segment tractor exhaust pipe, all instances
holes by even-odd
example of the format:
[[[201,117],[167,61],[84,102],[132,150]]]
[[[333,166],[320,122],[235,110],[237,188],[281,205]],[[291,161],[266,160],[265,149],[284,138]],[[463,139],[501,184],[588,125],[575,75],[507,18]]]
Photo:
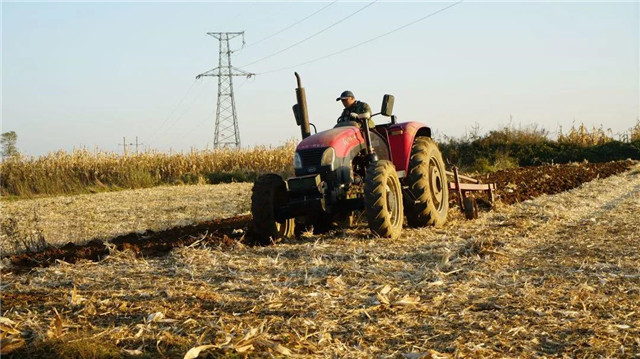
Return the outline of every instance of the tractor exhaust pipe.
[[[298,73],[294,72],[297,79],[297,85],[296,92],[297,104],[293,105],[293,110],[297,125],[299,125],[301,129],[301,134],[303,139],[310,136],[310,127],[307,108],[306,97],[305,89],[301,86],[301,79]]]

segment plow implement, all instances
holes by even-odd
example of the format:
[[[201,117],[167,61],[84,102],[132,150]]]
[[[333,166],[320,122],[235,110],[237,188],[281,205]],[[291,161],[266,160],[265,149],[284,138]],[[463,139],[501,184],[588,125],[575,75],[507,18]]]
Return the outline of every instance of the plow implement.
[[[453,179],[448,182],[449,192],[458,194],[457,195],[459,206],[461,210],[467,219],[474,219],[478,217],[478,207],[476,199],[472,194],[472,192],[481,192],[487,195],[488,203],[492,206],[495,200],[496,183],[482,183],[478,180],[461,174],[458,171],[457,167],[453,166],[451,171],[446,171],[446,174]]]

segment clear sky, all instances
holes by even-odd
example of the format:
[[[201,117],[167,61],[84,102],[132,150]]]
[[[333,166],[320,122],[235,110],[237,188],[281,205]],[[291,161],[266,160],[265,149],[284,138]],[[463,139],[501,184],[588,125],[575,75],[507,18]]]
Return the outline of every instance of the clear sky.
[[[17,131],[19,151],[33,156],[82,146],[120,152],[123,137],[163,151],[212,146],[218,81],[214,76],[195,80],[196,75],[218,66],[218,41],[205,33],[213,31],[245,31],[246,46],[232,55],[233,66],[260,74],[252,79],[234,78],[242,145],[278,144],[300,135],[290,108],[295,102],[295,71],[301,73],[307,93],[311,121],[321,130],[333,126],[342,108],[336,97],[347,88],[377,111],[384,93],[395,94],[395,111],[400,121],[421,121],[438,133],[459,137],[478,123],[483,132],[508,124],[511,117],[515,125],[537,124],[553,132],[580,123],[611,128],[615,134],[633,127],[640,113],[639,2],[464,2],[392,34],[323,60],[282,71],[263,73],[309,61],[366,41],[452,4],[454,2],[378,2],[347,18],[370,2],[337,1],[303,22],[267,40],[261,40],[327,6],[330,2],[218,2],[174,3],[140,2],[2,3],[2,131]],[[248,65],[302,40],[347,17],[344,21],[282,53]],[[231,47],[241,49],[239,38]]]

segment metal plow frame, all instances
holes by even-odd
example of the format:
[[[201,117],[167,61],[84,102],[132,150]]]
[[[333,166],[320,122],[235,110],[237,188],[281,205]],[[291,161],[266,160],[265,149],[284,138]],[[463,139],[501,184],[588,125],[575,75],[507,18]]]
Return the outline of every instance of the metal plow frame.
[[[486,192],[490,205],[494,205],[495,197],[496,184],[492,183],[482,184],[479,180],[459,174],[457,167],[453,166],[451,171],[445,171],[448,176],[453,177],[453,181],[448,182],[449,191],[457,193],[458,200],[461,211],[464,213],[467,219],[477,218],[477,206],[474,198],[470,196],[470,192]],[[468,198],[471,200],[464,200]]]

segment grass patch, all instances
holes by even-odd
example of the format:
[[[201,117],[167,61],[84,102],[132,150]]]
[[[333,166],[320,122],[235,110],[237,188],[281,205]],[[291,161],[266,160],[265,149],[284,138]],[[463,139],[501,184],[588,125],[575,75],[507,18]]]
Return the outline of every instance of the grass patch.
[[[209,184],[227,183],[240,182],[253,182],[259,177],[260,173],[254,172],[233,171],[231,172],[225,172],[211,173],[207,175],[207,180]]]
[[[584,124],[577,127],[573,126],[566,135],[561,132],[557,139],[551,139],[547,130],[534,126],[524,127],[506,126],[501,129],[492,131],[484,135],[480,135],[476,127],[471,133],[459,138],[446,137],[438,144],[444,159],[449,163],[467,171],[485,173],[516,167],[559,163],[580,162],[584,160],[595,163],[629,159],[640,159],[640,121],[636,126],[620,136],[621,140],[615,140],[609,131],[604,131],[602,127],[589,129]]]

